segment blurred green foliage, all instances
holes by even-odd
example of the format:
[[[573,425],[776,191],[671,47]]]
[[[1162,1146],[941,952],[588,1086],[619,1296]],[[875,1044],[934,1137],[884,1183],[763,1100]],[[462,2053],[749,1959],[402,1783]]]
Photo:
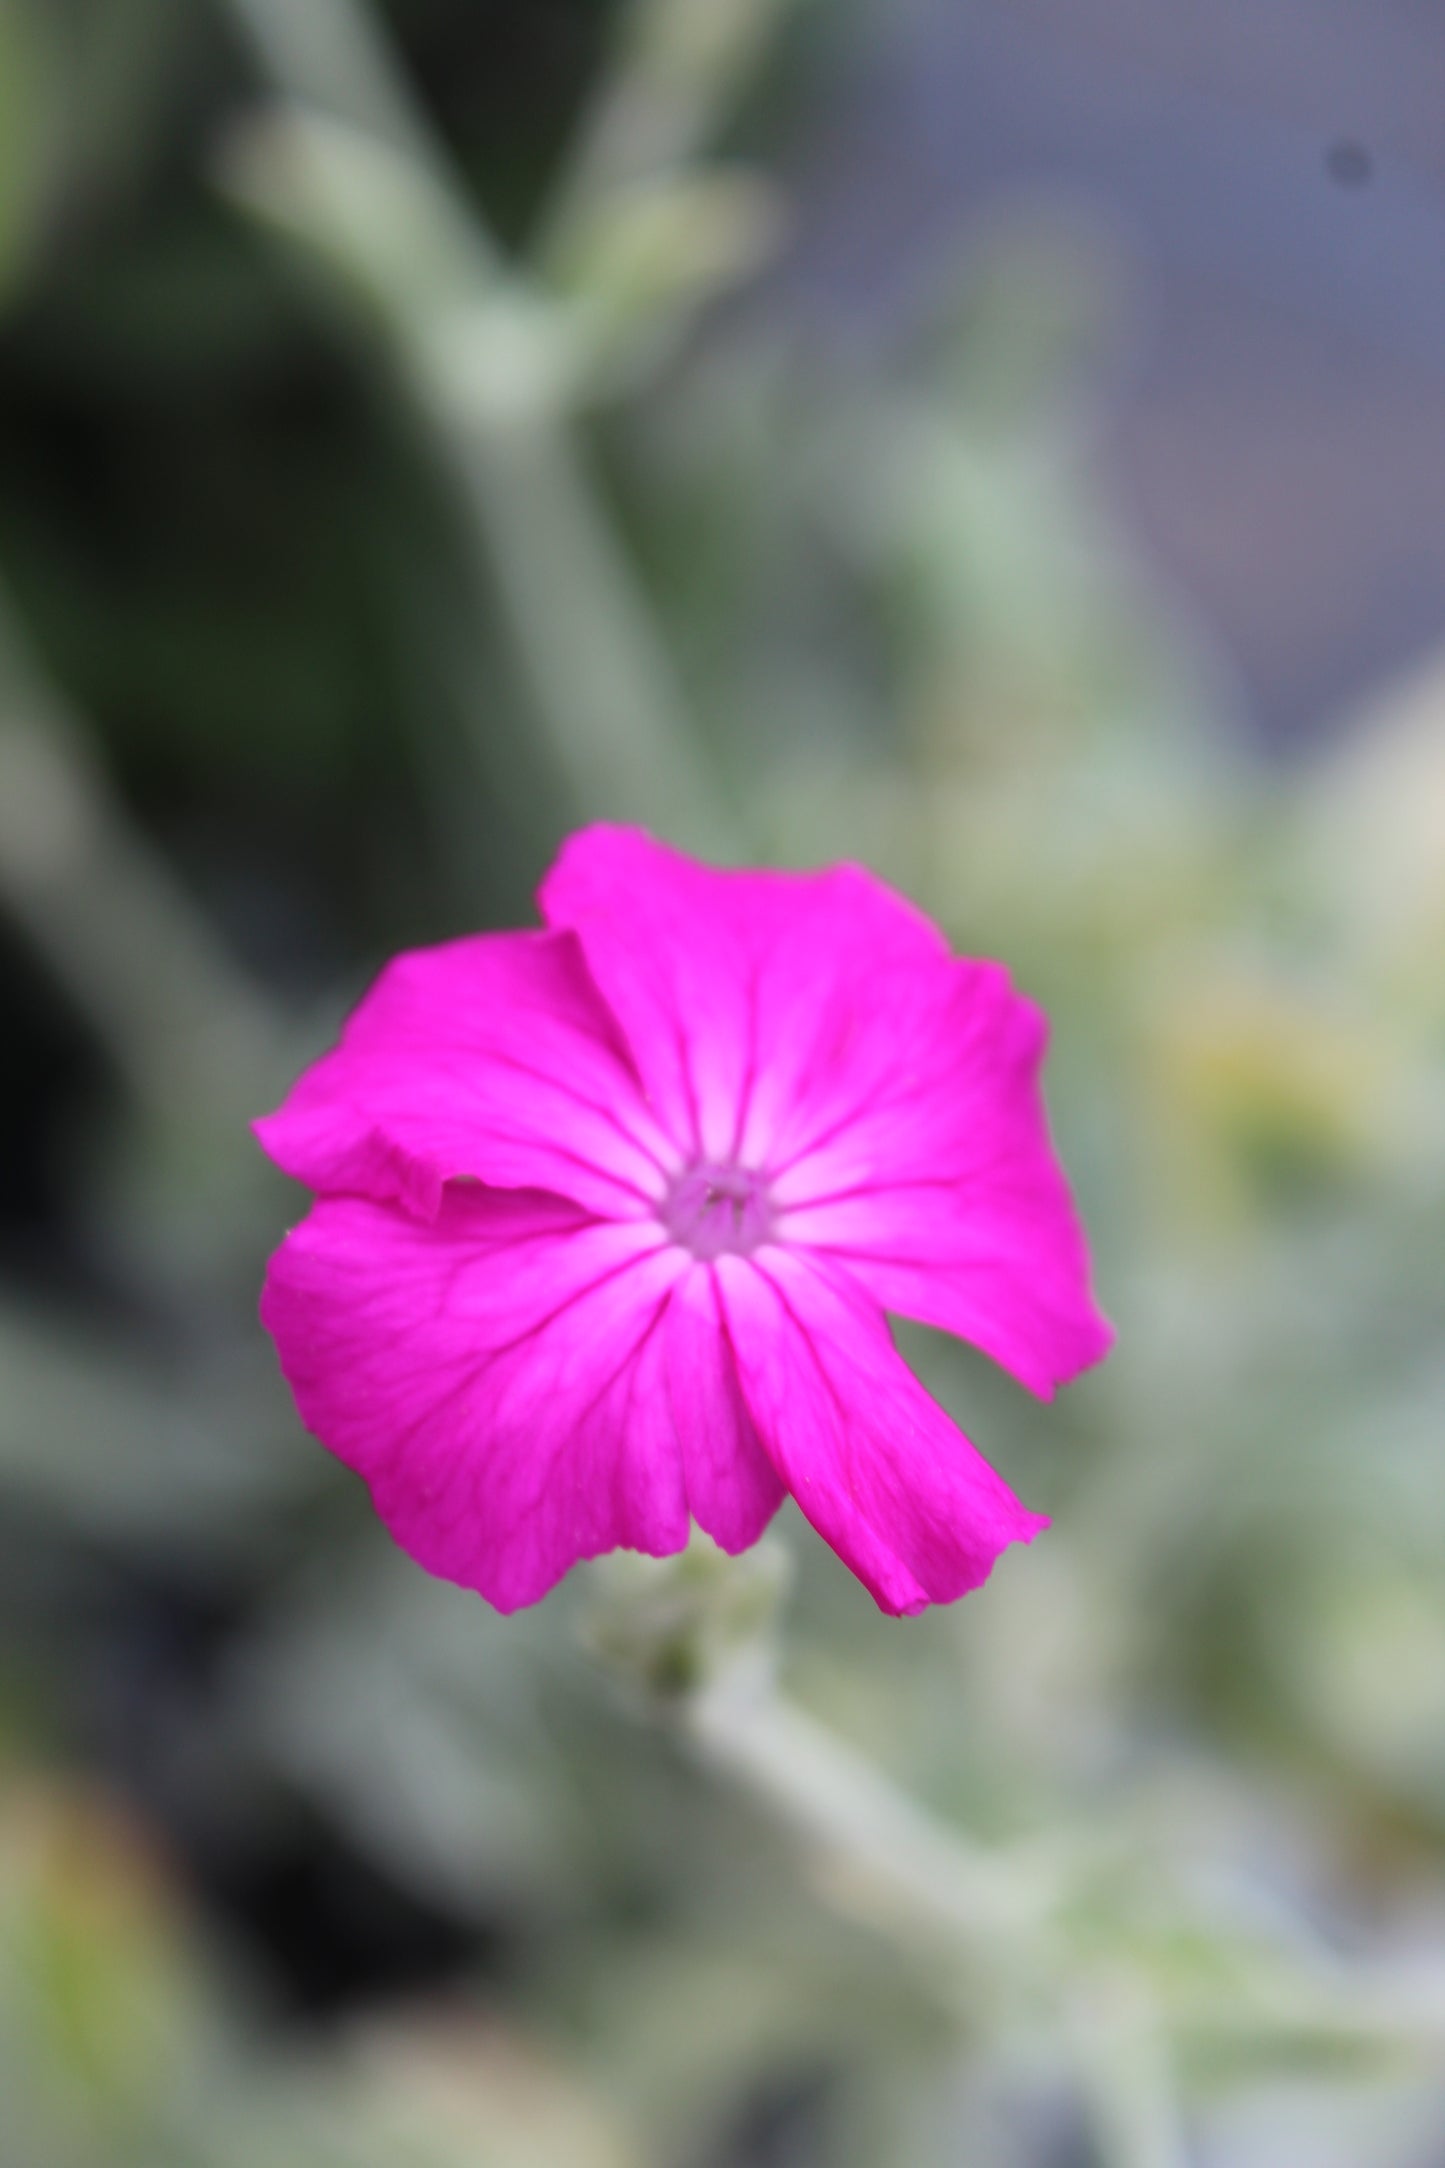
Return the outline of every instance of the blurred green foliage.
[[[1425,2163],[1445,2105],[1445,1369],[1440,1330],[1445,1142],[1445,664],[1393,695],[1313,772],[1267,772],[1237,736],[1213,664],[1111,530],[1091,477],[1090,378],[1117,292],[1099,244],[1034,217],[978,237],[946,308],[883,370],[860,377],[753,296],[718,309],[787,232],[781,182],[799,78],[835,33],[821,11],[762,0],[368,10],[357,0],[5,0],[0,9],[0,832],[6,1272],[0,1299],[0,2157],[19,2168],[826,2163],[829,2168]],[[526,915],[530,886],[567,826],[620,813],[726,857],[865,859],[1044,1000],[1055,1020],[1051,1100],[1121,1337],[1110,1365],[1042,1412],[965,1349],[909,1330],[909,1357],[1054,1527],[955,1612],[889,1625],[791,1513],[755,1561],[603,1566],[509,1623],[393,1555],[349,1481],[301,1436],[253,1317],[263,1256],[297,1205],[245,1136],[390,948]]]

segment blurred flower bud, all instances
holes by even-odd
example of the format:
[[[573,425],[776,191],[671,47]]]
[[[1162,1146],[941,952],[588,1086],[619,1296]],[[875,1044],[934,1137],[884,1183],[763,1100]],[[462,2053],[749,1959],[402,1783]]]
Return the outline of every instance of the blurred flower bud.
[[[775,1624],[791,1579],[791,1557],[780,1543],[767,1539],[743,1556],[730,1557],[697,1530],[687,1550],[671,1558],[653,1559],[634,1553],[618,1553],[594,1569],[584,1638],[592,1654],[626,1687],[656,1705],[675,1704],[730,1673],[771,1669]]]

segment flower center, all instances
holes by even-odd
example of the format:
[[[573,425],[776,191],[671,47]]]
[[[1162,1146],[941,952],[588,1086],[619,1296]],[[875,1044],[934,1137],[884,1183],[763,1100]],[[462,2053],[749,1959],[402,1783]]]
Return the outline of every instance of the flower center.
[[[771,1237],[773,1220],[771,1204],[761,1175],[746,1170],[704,1163],[687,1170],[675,1180],[659,1211],[670,1237],[704,1262],[726,1254],[749,1254]]]

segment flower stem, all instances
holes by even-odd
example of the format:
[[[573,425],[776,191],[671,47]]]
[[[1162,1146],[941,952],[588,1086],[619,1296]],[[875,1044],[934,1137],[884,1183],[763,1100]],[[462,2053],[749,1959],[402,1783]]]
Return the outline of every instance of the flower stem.
[[[1092,2124],[1099,2157],[1110,2168],[1188,2168],[1189,2152],[1179,2115],[1167,2045],[1157,2010],[1138,1982],[1121,1976],[1087,1980],[1069,2029],[1083,2102]]]
[[[159,857],[151,852],[114,802],[80,725],[30,658],[0,599],[0,896],[114,1060],[136,1103],[163,1126],[206,1109],[246,1110],[274,1084],[284,1038],[261,995],[226,955]]]
[[[753,1793],[784,1822],[805,1833],[847,1876],[861,1902],[873,1892],[889,1901],[909,1936],[983,1939],[1030,1937],[1044,1925],[1047,1893],[1014,1862],[978,1845],[929,1813],[877,1768],[780,1694],[741,1692],[727,1682],[703,1691],[687,1706],[683,1729],[700,1760]]]
[[[637,819],[686,845],[732,856],[730,826],[650,606],[582,462],[563,411],[571,373],[566,321],[521,266],[507,264],[405,91],[367,13],[351,0],[229,0],[302,134],[318,109],[354,137],[354,171],[365,169],[375,213],[393,175],[398,226],[420,222],[420,249],[387,249],[384,219],[331,221],[326,240],[354,253],[363,282],[382,309],[397,352],[444,443],[460,502],[495,581],[554,766],[579,813]],[[284,206],[292,226],[324,223],[323,209],[293,193]],[[411,276],[417,255],[439,268],[432,285]]]

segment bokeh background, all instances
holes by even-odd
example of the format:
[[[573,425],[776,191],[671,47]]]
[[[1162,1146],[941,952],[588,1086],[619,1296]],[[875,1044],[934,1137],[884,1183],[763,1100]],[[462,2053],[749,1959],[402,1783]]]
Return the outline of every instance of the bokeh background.
[[[29,2168],[1443,2168],[1445,2156],[1445,647],[1445,12],[1412,0],[639,0],[0,0],[0,2162]],[[952,1612],[888,1623],[791,1511],[751,1564],[583,1570],[540,1609],[505,1622],[394,1554],[355,1485],[302,1435],[254,1316],[264,1256],[303,1206],[246,1135],[397,946],[523,920],[557,838],[595,816],[629,817],[721,859],[869,862],[1050,1006],[1054,1122],[1092,1228],[1117,1354],[1045,1411],[955,1344],[909,1331],[906,1352],[1053,1530]]]

